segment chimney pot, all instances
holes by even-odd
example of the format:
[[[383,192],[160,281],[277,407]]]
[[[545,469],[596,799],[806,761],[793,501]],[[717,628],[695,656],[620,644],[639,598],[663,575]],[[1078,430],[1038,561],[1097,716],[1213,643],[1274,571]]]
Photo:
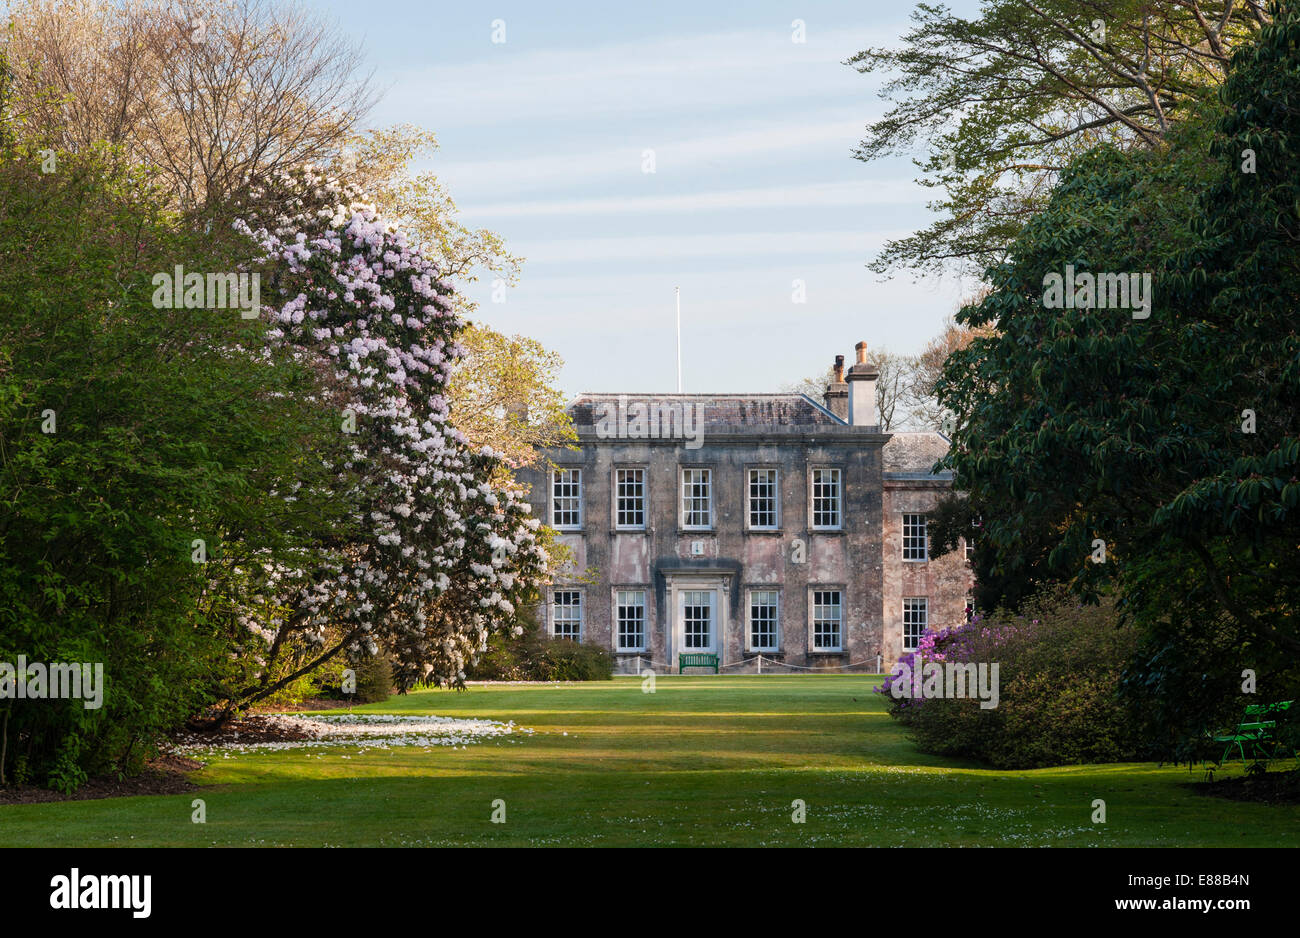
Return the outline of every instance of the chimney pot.
[[[843,420],[848,421],[849,397],[849,387],[845,379],[844,370],[844,355],[836,355],[834,361],[831,379],[826,387],[823,397],[826,408]]]
[[[856,344],[855,348],[857,353],[857,361],[860,365],[866,363],[867,348],[867,344],[865,341],[861,341]]]

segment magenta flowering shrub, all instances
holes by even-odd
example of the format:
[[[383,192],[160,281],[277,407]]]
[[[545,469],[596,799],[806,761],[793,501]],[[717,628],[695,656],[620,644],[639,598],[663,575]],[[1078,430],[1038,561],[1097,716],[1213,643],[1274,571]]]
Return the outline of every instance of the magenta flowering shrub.
[[[906,664],[908,675],[919,662],[972,662],[998,660],[982,657],[988,649],[997,647],[1013,635],[1023,634],[1026,630],[1023,617],[1011,622],[996,622],[976,613],[968,623],[936,630],[927,630],[922,636],[915,651],[904,653],[899,659],[899,664]],[[926,701],[907,697],[895,698],[892,690],[900,672],[897,667],[875,691],[890,697],[896,710],[919,707]]]
[[[333,466],[336,498],[347,500],[354,524],[335,541],[302,553],[299,564],[262,564],[259,586],[241,611],[241,622],[266,648],[256,659],[244,699],[256,699],[282,680],[274,669],[276,657],[291,654],[306,667],[341,651],[353,656],[383,650],[393,658],[396,684],[404,690],[419,681],[457,682],[492,630],[502,628],[548,573],[549,559],[538,519],[532,517],[524,494],[491,450],[474,451],[448,421],[447,385],[462,355],[454,289],[427,255],[353,193],[308,168],[278,180],[277,191],[254,193],[260,204],[276,205],[282,214],[270,220],[251,210],[236,226],[260,246],[269,345],[290,351],[320,377],[319,404],[337,411],[344,447]]]
[[[917,650],[900,655],[899,664],[906,664],[910,672],[918,662],[990,662],[998,659],[989,655],[1013,639],[1026,639],[1039,625],[1039,619],[1020,616],[1001,621],[975,613],[970,622],[937,630],[927,630],[920,638]],[[875,691],[893,698],[892,689],[898,673],[897,667]],[[898,706],[918,706],[925,701],[897,697]]]
[[[890,700],[890,713],[905,726],[921,751],[976,759],[1003,768],[1028,768],[1077,763],[1129,761],[1142,757],[1143,749],[1134,718],[1117,694],[1121,676],[1136,647],[1136,634],[1121,624],[1112,598],[1097,606],[1086,606],[1061,591],[1050,591],[1028,603],[1022,615],[975,616],[972,622],[922,635],[918,650],[899,659],[911,668],[919,658],[923,661],[999,664],[999,698],[997,708],[981,710],[978,699],[914,699],[893,697],[894,676],[889,676],[879,690]]]

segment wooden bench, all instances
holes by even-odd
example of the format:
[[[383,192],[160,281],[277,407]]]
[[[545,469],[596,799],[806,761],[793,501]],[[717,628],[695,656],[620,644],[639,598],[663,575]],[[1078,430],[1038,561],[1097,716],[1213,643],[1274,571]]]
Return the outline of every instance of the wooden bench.
[[[1247,751],[1255,763],[1266,763],[1278,755],[1279,744],[1275,738],[1276,715],[1289,709],[1294,701],[1283,701],[1270,704],[1247,705],[1234,733],[1213,737],[1215,743],[1225,743],[1225,748],[1217,765],[1221,765],[1228,760],[1231,751],[1235,746],[1243,763],[1247,762]]]
[[[679,653],[679,673],[683,673],[686,667],[705,667],[712,668],[715,674],[719,673],[720,660],[718,655],[707,653]]]

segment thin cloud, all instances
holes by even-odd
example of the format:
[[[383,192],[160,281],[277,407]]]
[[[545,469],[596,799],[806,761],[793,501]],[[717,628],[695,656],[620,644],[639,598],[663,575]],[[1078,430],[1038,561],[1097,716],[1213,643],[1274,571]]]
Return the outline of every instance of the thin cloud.
[[[549,190],[564,186],[584,188],[599,180],[625,180],[628,185],[663,184],[674,176],[702,166],[738,168],[770,166],[774,155],[781,154],[787,158],[819,152],[847,162],[852,148],[860,139],[865,125],[861,115],[832,115],[797,114],[786,120],[757,122],[735,131],[684,137],[650,129],[628,144],[583,150],[571,149],[497,159],[446,162],[435,167],[437,174],[467,208],[474,195]],[[654,173],[642,172],[646,149],[653,151]]]
[[[887,237],[877,232],[847,231],[789,231],[785,232],[737,232],[713,234],[680,234],[549,240],[517,243],[512,247],[528,260],[526,266],[612,260],[644,260],[652,258],[751,257],[762,256],[773,257],[847,255],[866,257],[879,250]]]
[[[898,28],[842,29],[821,30],[810,24],[805,43],[792,42],[789,27],[775,22],[771,30],[722,33],[691,37],[668,37],[599,46],[532,51],[522,38],[486,48],[480,60],[398,71],[393,86],[422,89],[418,102],[404,96],[403,105],[417,107],[417,113],[404,112],[399,117],[440,127],[573,118],[592,119],[656,113],[728,108],[756,101],[818,100],[822,95],[862,90],[871,81],[841,63],[864,48],[896,42]]]
[[[628,215],[750,209],[829,207],[859,205],[914,204],[918,197],[918,187],[910,178],[879,182],[870,181],[825,183],[790,186],[774,186],[712,191],[666,196],[617,197],[588,199],[544,200],[483,204],[466,207],[466,215],[497,219],[501,218],[565,216]]]

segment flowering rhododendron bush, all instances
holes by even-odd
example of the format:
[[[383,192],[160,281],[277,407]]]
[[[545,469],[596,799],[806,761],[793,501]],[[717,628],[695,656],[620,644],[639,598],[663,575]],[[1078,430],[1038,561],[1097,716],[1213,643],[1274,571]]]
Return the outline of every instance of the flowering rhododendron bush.
[[[277,214],[251,207],[236,225],[260,247],[263,299],[271,349],[287,349],[320,376],[319,403],[336,411],[345,447],[332,468],[333,497],[347,502],[354,523],[318,550],[304,551],[297,565],[262,563],[256,590],[241,612],[241,622],[265,647],[249,658],[249,684],[231,697],[236,705],[261,699],[333,655],[390,654],[398,687],[405,689],[420,681],[458,682],[491,631],[506,626],[518,603],[527,600],[547,573],[549,561],[539,522],[491,449],[475,451],[448,421],[447,385],[463,353],[456,337],[466,324],[456,315],[454,290],[429,257],[352,191],[308,168],[276,178],[273,190],[252,193],[257,205],[273,205]]]
[[[910,670],[917,662],[999,664],[999,705],[985,710],[973,697],[912,699],[893,696],[894,675],[887,678],[879,691],[890,699],[890,713],[908,728],[919,748],[926,752],[977,759],[1001,768],[1029,768],[1068,764],[1126,761],[1141,758],[1139,721],[1117,694],[1123,672],[1136,646],[1136,631],[1121,626],[1113,599],[1098,606],[1087,606],[1055,589],[1028,604],[1021,615],[975,616],[970,623],[924,634],[916,650],[899,658]]]

